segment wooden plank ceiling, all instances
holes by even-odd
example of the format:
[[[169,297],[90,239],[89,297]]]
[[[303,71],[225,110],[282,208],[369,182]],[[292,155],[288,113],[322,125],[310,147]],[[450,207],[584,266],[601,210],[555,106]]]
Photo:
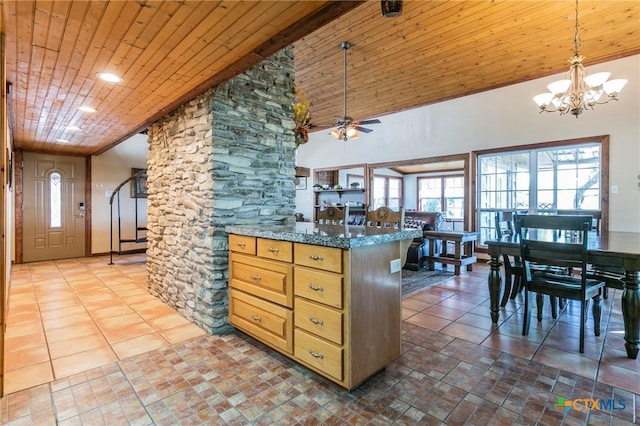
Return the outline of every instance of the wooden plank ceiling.
[[[566,71],[573,47],[575,2],[562,0],[516,1],[405,1],[401,17],[382,18],[379,2],[283,1],[242,2],[236,1],[2,1],[2,30],[6,35],[7,79],[11,83],[10,110],[15,147],[30,150],[83,155],[99,153],[130,136],[192,97],[230,78],[292,42],[296,49],[296,83],[312,101],[312,122],[318,129],[330,127],[343,112],[343,54],[339,42],[348,41],[354,46],[348,51],[348,115],[360,120]],[[579,4],[581,51],[587,65],[640,53],[640,1],[580,1]],[[97,80],[97,72],[110,69],[124,77],[124,82],[113,85]],[[79,106],[89,104],[99,111],[91,115],[77,110]],[[79,126],[80,131],[70,131],[67,126]],[[55,142],[65,138],[69,143]]]

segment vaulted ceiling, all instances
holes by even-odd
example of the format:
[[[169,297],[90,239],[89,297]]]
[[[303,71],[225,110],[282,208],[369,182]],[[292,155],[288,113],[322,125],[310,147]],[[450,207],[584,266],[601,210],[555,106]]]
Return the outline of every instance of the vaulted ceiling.
[[[30,150],[83,155],[99,153],[126,139],[188,100],[239,73],[291,43],[295,46],[296,84],[312,102],[312,123],[319,128],[330,127],[343,112],[343,53],[339,43],[349,41],[353,46],[348,51],[348,114],[357,119],[373,117],[566,71],[572,54],[575,25],[575,1],[479,1],[404,1],[404,12],[397,18],[383,18],[379,1],[64,1],[3,1],[1,25],[5,37],[7,81],[12,85],[9,98],[12,133],[16,148]],[[640,1],[587,1],[579,3],[581,50],[587,65],[640,53]],[[125,81],[115,84],[101,82],[95,74],[106,70],[120,74]],[[92,105],[98,112],[88,114],[78,110],[81,105]]]

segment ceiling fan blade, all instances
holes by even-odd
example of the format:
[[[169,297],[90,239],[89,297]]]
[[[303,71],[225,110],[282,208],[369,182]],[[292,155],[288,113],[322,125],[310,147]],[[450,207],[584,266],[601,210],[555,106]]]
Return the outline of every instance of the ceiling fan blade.
[[[357,124],[366,124],[364,125],[373,124],[378,124],[382,122],[378,119],[372,119],[370,120],[363,120],[355,122]]]
[[[374,130],[372,129],[370,129],[358,126],[359,125],[357,125],[353,127],[358,131],[365,133],[370,133]]]

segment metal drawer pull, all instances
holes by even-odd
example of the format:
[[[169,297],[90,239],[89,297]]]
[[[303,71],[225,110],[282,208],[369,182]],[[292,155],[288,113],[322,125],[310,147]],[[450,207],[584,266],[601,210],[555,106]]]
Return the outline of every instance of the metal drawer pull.
[[[310,259],[318,261],[322,261],[323,260],[323,256],[319,256],[310,254],[309,257]]]
[[[237,245],[242,248],[245,248],[246,247],[246,243],[242,242],[238,242]]]
[[[309,283],[308,287],[313,290],[316,291],[322,292],[323,291],[323,287],[321,286],[315,286],[314,284],[310,283]]]
[[[317,325],[323,325],[323,320],[319,319],[316,319],[311,316],[309,316],[309,320],[313,323]]]
[[[277,248],[268,248],[268,251],[274,253],[278,253],[279,251],[279,249]]]
[[[260,281],[261,279],[261,277],[257,275],[253,275],[250,277],[256,281]]]
[[[251,318],[255,321],[257,322],[261,321],[261,317],[260,316],[252,315],[251,314]]]
[[[319,353],[315,353],[312,349],[310,349],[307,351],[311,354],[310,355],[314,357],[314,358],[323,359],[323,354]]]

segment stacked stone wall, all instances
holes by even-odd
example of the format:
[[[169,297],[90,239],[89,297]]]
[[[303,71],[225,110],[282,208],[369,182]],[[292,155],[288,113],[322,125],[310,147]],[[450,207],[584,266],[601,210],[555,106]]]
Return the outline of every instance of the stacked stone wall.
[[[288,48],[224,84],[211,90],[182,106],[154,124],[149,128],[148,187],[148,285],[150,292],[178,310],[183,316],[211,333],[222,333],[228,330],[228,237],[223,228],[229,224],[260,224],[266,226],[293,222],[295,203],[294,170],[295,152],[293,113],[294,91],[293,48]]]

